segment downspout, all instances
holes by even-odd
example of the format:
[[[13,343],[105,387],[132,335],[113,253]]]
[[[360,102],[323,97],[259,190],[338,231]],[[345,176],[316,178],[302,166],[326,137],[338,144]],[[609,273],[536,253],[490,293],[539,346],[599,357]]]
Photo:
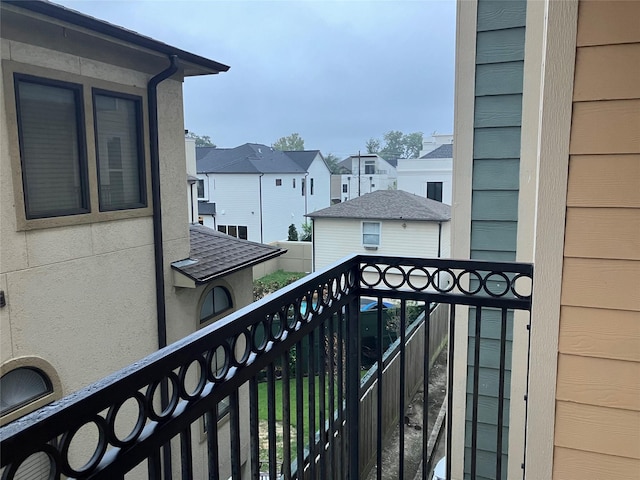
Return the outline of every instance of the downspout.
[[[263,218],[262,185],[262,178],[264,175],[264,173],[261,173],[259,177],[259,208],[260,220],[260,243],[264,243],[263,234]]]
[[[307,204],[307,200],[309,193],[310,189],[310,185],[307,184],[307,178],[309,174],[309,172],[305,173],[304,182],[305,187],[304,192],[305,193],[304,198],[304,212],[305,216],[308,213],[307,210],[308,209]]]
[[[315,232],[314,218],[311,218],[311,222],[312,240],[312,272],[316,272],[316,262],[315,243],[315,239],[314,230]]]
[[[159,151],[157,86],[178,71],[178,59],[177,55],[171,55],[169,67],[150,79],[147,86],[149,117],[150,154],[151,168],[151,180],[153,215],[154,250],[155,270],[158,341],[158,346],[160,350],[167,345],[166,315],[163,247],[160,178]],[[168,480],[172,475],[170,442],[163,447],[164,477]],[[160,388],[162,409],[169,403],[168,382],[162,382]]]
[[[441,256],[441,242],[442,226],[442,222],[439,222],[438,225],[438,245],[437,258],[440,258]]]

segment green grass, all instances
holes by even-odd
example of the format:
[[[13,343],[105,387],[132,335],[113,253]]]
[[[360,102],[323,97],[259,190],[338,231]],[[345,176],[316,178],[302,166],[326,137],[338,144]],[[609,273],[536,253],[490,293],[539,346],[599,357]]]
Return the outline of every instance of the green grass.
[[[282,284],[280,285],[285,286],[288,284],[305,276],[306,276],[306,273],[300,272],[286,272],[282,270],[279,270],[264,276],[255,281],[260,282],[267,284],[272,283]]]

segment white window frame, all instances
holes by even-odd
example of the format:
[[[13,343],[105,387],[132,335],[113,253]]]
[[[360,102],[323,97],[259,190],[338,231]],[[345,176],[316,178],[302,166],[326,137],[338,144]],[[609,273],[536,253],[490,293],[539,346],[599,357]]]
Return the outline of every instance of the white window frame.
[[[361,221],[361,232],[362,246],[366,248],[379,248],[381,245],[381,240],[382,226],[381,222],[377,221]],[[365,225],[377,225],[377,229],[378,241],[377,243],[369,243],[365,242],[365,235],[376,235],[376,233],[365,232]]]

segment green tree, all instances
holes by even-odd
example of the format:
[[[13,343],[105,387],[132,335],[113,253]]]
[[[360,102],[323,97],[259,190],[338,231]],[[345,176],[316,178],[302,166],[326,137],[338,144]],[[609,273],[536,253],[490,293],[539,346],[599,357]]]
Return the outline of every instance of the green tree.
[[[216,147],[216,146],[211,140],[210,136],[205,135],[201,136],[193,132],[188,132],[186,136],[188,138],[195,139],[196,148],[197,147]]]
[[[417,158],[422,147],[423,136],[423,132],[416,132],[408,134],[404,134],[399,131],[389,131],[383,135],[384,146],[381,147],[382,143],[378,139],[371,138],[365,145],[368,153],[377,153],[386,160],[392,160],[400,158]]]
[[[325,156],[324,157],[326,163],[329,169],[332,174],[336,174],[340,173],[340,168],[338,164],[339,164],[340,160],[337,156],[331,153],[330,153]]]
[[[311,242],[312,240],[312,223],[308,222],[305,222],[302,226],[302,233],[300,236],[300,240],[302,241]]]
[[[301,136],[297,133],[292,133],[291,135],[278,139],[272,146],[274,149],[282,151],[297,151],[304,150],[304,141]]]
[[[298,241],[298,233],[295,224],[290,224],[288,231],[288,241]]]

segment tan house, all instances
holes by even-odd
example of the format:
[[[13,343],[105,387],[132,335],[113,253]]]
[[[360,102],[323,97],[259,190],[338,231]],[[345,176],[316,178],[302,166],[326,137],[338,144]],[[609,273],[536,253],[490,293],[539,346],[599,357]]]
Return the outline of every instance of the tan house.
[[[533,262],[535,270],[529,346],[525,321],[514,325],[510,407],[502,458],[509,466],[505,478],[526,478],[536,479],[639,478],[640,464],[640,1],[543,1],[499,2],[480,0],[458,2],[452,257]],[[454,394],[452,479],[470,475],[471,446],[464,436],[465,417],[471,418],[467,386],[458,381]],[[492,446],[477,444],[477,478],[495,478],[495,464],[482,462]],[[474,362],[471,353],[456,357],[456,372],[463,372]],[[462,322],[456,332],[456,345],[465,345],[471,333]],[[495,419],[486,418],[485,431],[495,431]],[[481,405],[489,405],[491,398],[481,398]]]

